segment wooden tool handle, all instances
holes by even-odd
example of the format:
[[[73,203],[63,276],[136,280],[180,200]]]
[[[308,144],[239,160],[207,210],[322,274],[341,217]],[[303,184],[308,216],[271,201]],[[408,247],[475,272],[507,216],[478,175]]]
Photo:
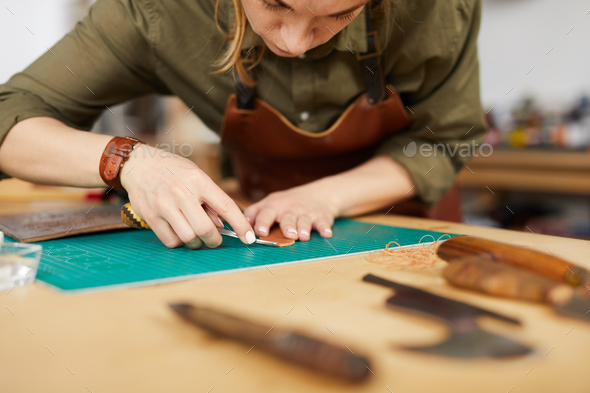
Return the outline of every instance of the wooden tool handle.
[[[563,282],[576,286],[590,279],[590,273],[586,270],[554,256],[525,248],[469,236],[459,236],[446,241],[440,245],[437,251],[437,255],[444,260],[451,263],[464,260],[496,262],[526,269],[551,279]]]
[[[369,362],[367,358],[353,353],[348,349],[339,347],[319,340],[296,333],[288,333],[282,334],[277,331],[277,337],[272,346],[267,347],[269,351],[284,359],[323,373],[354,382],[359,382],[370,376]]]
[[[552,280],[534,273],[509,266],[487,261],[465,260],[451,263],[442,274],[454,286],[478,291],[492,295],[553,304],[563,304],[573,297],[574,290],[571,286]]]
[[[196,306],[184,303],[170,305],[176,312],[188,321],[215,334],[243,342],[273,354],[285,360],[305,366],[314,370],[352,381],[357,382],[362,381],[370,375],[368,359],[349,350],[305,335],[272,327],[266,327],[239,317],[209,308]]]
[[[132,228],[139,229],[151,229],[147,223],[135,212],[130,203],[126,203],[121,209],[121,218],[126,224]]]

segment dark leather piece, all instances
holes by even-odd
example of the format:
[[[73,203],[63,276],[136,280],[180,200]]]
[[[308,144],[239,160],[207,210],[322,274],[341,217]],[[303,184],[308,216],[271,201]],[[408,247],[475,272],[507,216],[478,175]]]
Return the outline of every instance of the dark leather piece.
[[[99,172],[102,179],[105,183],[115,189],[123,189],[121,184],[119,172],[121,167],[128,158],[136,145],[142,142],[134,138],[126,137],[114,137],[106,146],[101,157],[99,168]]]
[[[402,102],[392,86],[388,86],[388,99],[373,105],[369,104],[367,93],[363,94],[352,103],[332,127],[321,133],[309,133],[294,126],[276,110],[262,100],[256,99],[254,111],[245,111],[237,108],[235,95],[230,96],[221,133],[222,143],[232,154],[235,174],[241,185],[243,191],[250,199],[259,199],[271,192],[290,188],[353,168],[370,159],[383,140],[393,133],[401,131],[409,125],[410,121]]]
[[[120,205],[93,207],[89,212],[88,208],[72,210],[33,212],[0,216],[0,230],[18,242],[29,243],[61,238],[81,234],[128,228],[126,224],[120,218]]]

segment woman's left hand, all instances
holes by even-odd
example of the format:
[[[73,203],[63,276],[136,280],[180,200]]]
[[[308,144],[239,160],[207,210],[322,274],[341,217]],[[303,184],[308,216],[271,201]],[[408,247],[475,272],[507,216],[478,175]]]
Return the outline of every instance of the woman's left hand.
[[[287,190],[271,193],[263,199],[247,208],[244,213],[258,236],[266,236],[274,223],[278,222],[285,237],[297,240],[306,241],[310,239],[311,230],[316,230],[324,238],[332,237],[331,227],[338,212],[334,202],[330,200],[324,190],[316,185],[309,184]]]

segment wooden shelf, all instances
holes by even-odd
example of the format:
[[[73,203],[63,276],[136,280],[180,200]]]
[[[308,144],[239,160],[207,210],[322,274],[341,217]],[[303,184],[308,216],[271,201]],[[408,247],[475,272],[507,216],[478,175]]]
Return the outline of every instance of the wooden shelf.
[[[487,187],[493,191],[521,191],[563,194],[590,195],[590,154],[583,153],[528,151],[496,151],[489,157],[478,157],[471,160],[466,167],[458,174],[457,181],[461,188],[483,188]]]

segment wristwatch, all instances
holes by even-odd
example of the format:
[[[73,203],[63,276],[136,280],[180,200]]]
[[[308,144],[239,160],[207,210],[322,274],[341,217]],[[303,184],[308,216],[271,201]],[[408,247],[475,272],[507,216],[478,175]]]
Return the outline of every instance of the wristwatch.
[[[115,189],[123,189],[120,178],[120,170],[129,158],[132,152],[136,147],[144,142],[132,137],[114,137],[108,143],[104,150],[100,161],[99,170],[102,180],[108,185]]]

